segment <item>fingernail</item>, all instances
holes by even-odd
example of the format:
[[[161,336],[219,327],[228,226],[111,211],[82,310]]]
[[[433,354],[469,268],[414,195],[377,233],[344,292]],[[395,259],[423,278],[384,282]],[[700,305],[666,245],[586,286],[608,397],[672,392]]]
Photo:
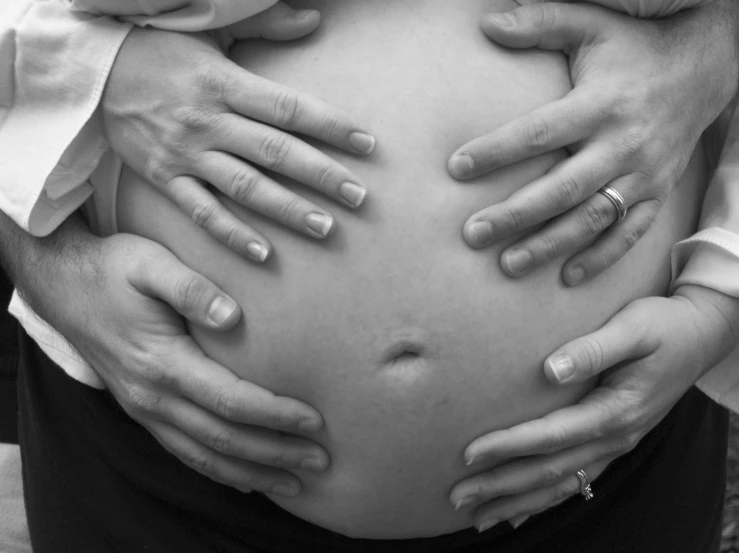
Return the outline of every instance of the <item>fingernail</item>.
[[[585,273],[584,269],[580,266],[574,266],[568,271],[569,279],[569,284],[574,285],[578,284],[584,279]]]
[[[508,521],[515,530],[529,518],[529,515],[521,515],[512,518]]]
[[[569,356],[562,354],[553,358],[548,361],[551,370],[556,378],[560,382],[564,382],[571,378],[575,371],[574,363]]]
[[[325,468],[325,466],[321,459],[316,457],[307,457],[301,461],[300,466],[303,469],[315,471],[323,471]]]
[[[488,221],[479,221],[471,224],[468,228],[468,238],[472,245],[480,247],[485,245],[491,241],[493,237],[493,227]]]
[[[297,494],[297,490],[293,486],[285,484],[276,484],[271,490],[272,493],[288,497],[295,497]]]
[[[250,242],[247,246],[247,251],[250,256],[256,261],[260,262],[264,262],[267,258],[269,254],[269,249],[262,244],[257,242]]]
[[[479,460],[479,457],[477,456],[470,456],[466,461],[466,466],[470,466],[475,463]]]
[[[237,308],[237,304],[229,298],[218,296],[211,304],[208,310],[207,315],[210,322],[215,325],[221,325],[230,317]]]
[[[464,178],[470,175],[474,168],[474,163],[472,158],[467,154],[461,154],[459,155],[455,155],[449,160],[448,167],[449,170],[452,175],[457,178]]]
[[[478,528],[478,532],[481,533],[491,528],[496,525],[499,521],[499,519],[491,519],[489,520],[484,522],[480,524]]]
[[[478,500],[477,496],[473,495],[462,498],[462,499],[455,504],[455,510],[459,510],[467,506],[472,504]]]
[[[345,203],[351,207],[356,208],[361,205],[366,195],[366,189],[362,186],[349,182],[344,182],[340,187],[340,194]]]
[[[302,419],[298,424],[298,428],[303,431],[308,432],[315,432],[319,430],[321,426],[320,422],[315,419]]]
[[[375,138],[369,134],[361,132],[352,132],[349,137],[349,143],[357,150],[361,153],[368,154],[374,150],[376,142]]]
[[[323,238],[327,236],[333,224],[333,220],[330,216],[318,213],[310,213],[306,218],[306,225],[309,231],[318,238]]]
[[[503,259],[509,272],[514,275],[522,275],[530,265],[533,259],[531,254],[528,250],[522,249],[516,249],[506,252]]]
[[[500,13],[496,14],[489,14],[487,17],[488,21],[499,27],[507,28],[508,27],[512,27],[514,24],[514,18],[510,15],[506,13]]]
[[[295,13],[295,18],[300,21],[307,21],[315,18],[315,17],[320,15],[317,10],[300,10]]]

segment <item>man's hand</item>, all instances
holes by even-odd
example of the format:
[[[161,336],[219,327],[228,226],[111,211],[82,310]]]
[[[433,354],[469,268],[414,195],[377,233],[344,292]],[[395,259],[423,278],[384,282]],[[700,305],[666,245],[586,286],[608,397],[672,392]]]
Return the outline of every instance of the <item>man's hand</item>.
[[[640,299],[629,304],[598,331],[568,343],[549,356],[545,363],[545,375],[555,385],[568,385],[594,378],[600,378],[599,385],[577,404],[554,412],[544,417],[478,438],[466,448],[465,457],[470,464],[494,457],[513,461],[459,482],[451,492],[450,500],[456,506],[475,509],[476,526],[483,529],[506,519],[516,526],[532,514],[543,511],[578,493],[580,484],[575,472],[584,468],[591,481],[597,478],[611,461],[633,449],[645,435],[659,423],[676,403],[699,378],[732,351],[739,339],[739,300],[706,288],[686,285],[679,288],[673,297]]]
[[[309,136],[354,154],[369,154],[375,146],[374,138],[345,114],[308,96],[250,73],[228,60],[206,34],[184,34],[137,28],[126,39],[113,67],[101,103],[107,137],[114,151],[133,169],[171,199],[209,233],[241,255],[258,262],[266,260],[272,249],[268,241],[225,208],[205,187],[210,184],[240,204],[313,238],[322,239],[331,234],[335,222],[331,214],[269,178],[263,170],[276,172],[315,189],[351,209],[360,207],[367,190],[355,174],[291,133]],[[226,29],[233,38],[260,36],[271,39],[293,39],[311,33],[320,22],[317,11],[294,11],[280,2],[269,11]]]
[[[296,400],[277,396],[238,377],[224,367],[208,359],[186,331],[183,317],[195,324],[218,330],[229,330],[241,317],[239,306],[211,282],[183,265],[175,256],[161,246],[144,238],[123,234],[104,239],[93,236],[78,217],[73,217],[48,238],[36,239],[22,232],[10,219],[0,213],[0,248],[8,272],[34,310],[68,339],[97,372],[126,412],[152,433],[163,446],[191,468],[212,479],[243,491],[255,490],[294,497],[301,489],[300,482],[288,469],[324,470],[329,462],[325,450],[305,438],[322,427],[322,418],[314,409]]]
[[[574,155],[500,203],[474,214],[464,226],[464,237],[472,247],[483,247],[546,221],[548,225],[502,251],[501,266],[510,277],[520,277],[562,255],[572,256],[563,267],[562,278],[567,285],[576,285],[600,273],[626,254],[648,229],[683,172],[701,134],[736,92],[739,61],[737,50],[737,8],[731,0],[717,0],[711,4],[658,21],[637,20],[593,5],[538,4],[484,17],[483,30],[495,43],[512,48],[539,48],[564,51],[568,56],[574,89],[565,98],[542,107],[459,149],[449,162],[451,173],[465,180],[557,148],[568,148]],[[625,220],[616,223],[617,212],[608,199],[597,191],[607,185],[621,194],[629,208]]]

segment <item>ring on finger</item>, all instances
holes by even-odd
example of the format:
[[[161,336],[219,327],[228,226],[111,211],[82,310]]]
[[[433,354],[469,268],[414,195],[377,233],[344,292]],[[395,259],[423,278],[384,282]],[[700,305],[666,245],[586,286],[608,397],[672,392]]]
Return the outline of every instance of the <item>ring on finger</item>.
[[[589,480],[587,474],[583,468],[577,471],[576,475],[580,482],[580,488],[579,492],[586,500],[590,500],[594,497]]]
[[[606,185],[597,191],[609,200],[616,210],[618,215],[617,222],[621,222],[625,218],[628,211],[628,207],[622,195],[617,191],[609,186]]]

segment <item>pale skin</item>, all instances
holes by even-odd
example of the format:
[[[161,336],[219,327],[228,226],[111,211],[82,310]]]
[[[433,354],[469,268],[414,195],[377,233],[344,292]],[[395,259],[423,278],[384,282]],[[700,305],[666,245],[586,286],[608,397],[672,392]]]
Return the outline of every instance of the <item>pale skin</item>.
[[[328,460],[324,452],[311,448],[314,444],[300,444],[303,449],[297,448],[292,451],[288,448],[284,451],[279,450],[286,445],[280,442],[270,449],[266,446],[255,445],[254,437],[237,431],[233,435],[237,436],[234,443],[225,444],[219,443],[218,438],[221,434],[217,431],[218,425],[229,424],[233,422],[247,422],[260,426],[265,426],[264,420],[282,420],[278,419],[271,419],[277,413],[282,413],[281,409],[276,409],[278,403],[283,407],[289,407],[288,414],[289,424],[297,424],[296,420],[305,417],[316,422],[316,427],[320,426],[320,417],[307,406],[294,404],[284,405],[285,398],[275,398],[264,391],[258,391],[246,386],[238,386],[232,393],[232,398],[225,404],[230,405],[236,404],[244,409],[242,414],[239,408],[235,411],[219,411],[218,405],[223,405],[223,402],[212,402],[202,401],[206,405],[201,405],[194,397],[201,398],[214,397],[213,393],[230,387],[233,383],[222,379],[214,381],[210,375],[214,372],[219,372],[225,378],[229,378],[221,371],[222,367],[217,367],[203,359],[203,364],[195,371],[191,373],[194,385],[191,390],[193,396],[187,401],[206,412],[198,420],[206,420],[202,417],[212,417],[213,427],[203,431],[206,427],[201,424],[197,429],[193,428],[188,419],[192,419],[185,410],[166,409],[167,404],[173,404],[180,400],[182,388],[182,375],[176,371],[178,356],[184,354],[180,351],[178,355],[177,348],[154,351],[156,350],[150,346],[157,341],[150,341],[141,335],[145,351],[150,354],[163,370],[146,371],[140,369],[140,364],[136,363],[130,352],[135,349],[132,344],[127,345],[119,352],[112,353],[108,351],[99,353],[101,361],[100,365],[115,367],[120,367],[121,373],[116,373],[115,368],[102,376],[124,407],[156,435],[165,446],[182,460],[207,475],[217,480],[244,490],[251,489],[258,489],[264,491],[274,490],[279,485],[284,484],[291,486],[293,490],[299,490],[299,483],[289,479],[289,475],[280,471],[275,471],[263,468],[271,464],[278,465],[287,459],[296,464],[307,458],[319,458],[319,468],[327,466]],[[159,183],[162,190],[166,193],[187,211],[193,215],[197,221],[227,244],[233,244],[234,248],[256,261],[261,261],[250,253],[249,246],[255,241],[263,245],[262,238],[250,232],[249,228],[238,228],[234,226],[238,221],[229,221],[228,214],[218,211],[222,208],[211,203],[205,205],[212,206],[210,211],[203,212],[208,216],[202,216],[202,210],[198,211],[201,200],[207,202],[211,201],[205,190],[198,182],[197,178],[204,178],[202,174],[196,172],[206,169],[196,168],[187,164],[191,158],[203,160],[208,152],[203,150],[194,151],[190,149],[204,143],[215,149],[227,142],[230,136],[227,131],[231,128],[229,123],[218,124],[224,120],[228,120],[227,115],[232,116],[237,108],[229,104],[224,109],[223,97],[214,97],[211,90],[204,89],[202,78],[198,86],[190,87],[184,86],[177,90],[202,90],[202,95],[190,98],[179,104],[175,104],[171,97],[165,95],[160,105],[188,105],[188,101],[196,106],[200,100],[205,100],[207,105],[215,105],[220,111],[208,112],[207,124],[200,127],[197,132],[193,133],[191,126],[185,125],[174,116],[168,120],[166,115],[161,121],[171,134],[166,136],[180,137],[174,143],[183,145],[182,151],[168,151],[161,142],[157,143],[157,132],[161,131],[156,122],[145,123],[150,125],[149,129],[159,129],[150,133],[146,132],[138,135],[136,139],[127,144],[123,141],[123,137],[128,135],[123,131],[119,132],[121,141],[117,146],[119,153],[126,159],[126,148],[129,148],[129,157],[134,158],[141,153],[140,149],[149,152],[164,152],[160,158],[154,156],[150,160],[147,154],[139,163],[142,171],[151,170],[157,166],[157,161],[161,162],[161,167],[154,171],[154,175],[164,175],[154,181],[155,186]],[[340,147],[358,153],[363,153],[352,146],[350,138],[354,131],[363,129],[349,120],[342,119],[340,115],[334,115],[334,110],[298,96],[299,100],[298,105],[304,106],[306,110],[314,115],[307,117],[309,129],[295,128],[288,125],[286,130],[293,130],[300,131],[306,134],[320,137],[325,136],[329,143],[335,143],[331,141],[335,139]],[[190,305],[191,300],[185,301],[184,304],[171,294],[173,282],[165,279],[165,275],[172,269],[167,266],[167,270],[153,271],[146,277],[150,283],[148,289],[151,295],[156,295],[176,307]],[[285,200],[284,191],[278,193],[275,188],[267,184],[269,180],[260,174],[256,182],[265,184],[265,188],[256,188],[265,191],[263,195],[254,195],[246,194],[247,201],[251,198],[262,198],[265,203],[245,204],[258,209],[262,206],[263,212],[272,213],[265,206],[276,206]],[[317,159],[306,145],[305,148],[297,146],[290,151],[292,157],[290,162],[287,155],[283,166],[285,174],[291,174],[287,171],[295,171],[296,164],[301,164],[309,163],[311,159],[320,163],[332,163],[324,158]],[[193,317],[194,322],[199,322],[212,325],[214,321],[201,314],[210,310],[216,296],[221,297],[208,283],[203,283],[204,289],[209,291],[202,297],[211,301],[195,302],[193,303],[202,307],[200,318],[183,307],[179,308],[187,318]],[[301,210],[296,210],[302,216],[290,218],[290,215],[296,213],[295,211],[276,209],[276,217],[287,225],[311,235],[305,226],[306,214],[313,213],[313,206],[308,206]],[[115,148],[117,143],[115,136],[116,115],[127,113],[130,115],[134,112],[127,112],[125,107],[114,108],[116,104],[114,100],[115,86],[111,85],[106,93],[110,103],[108,108],[108,121],[109,133]],[[162,71],[166,70],[173,75],[177,72],[175,68],[183,66],[178,64],[186,64],[190,69],[192,61],[192,55],[183,58],[166,59],[158,70],[158,80],[167,81],[162,76]],[[220,323],[225,329],[239,317],[238,308],[232,301],[231,311],[221,313],[222,317]],[[254,167],[244,164],[234,169],[233,173],[223,177],[224,188],[230,182],[243,182],[235,177],[240,171],[247,171],[251,175]],[[276,105],[276,99],[280,97],[282,89],[274,88],[271,92],[267,91],[262,98],[262,104],[257,100],[255,105]],[[344,126],[340,128],[346,129],[340,137],[327,139],[335,135],[325,135],[326,121],[332,121],[328,127],[336,128],[335,121],[340,120]],[[221,83],[225,85],[232,78],[236,78],[234,74],[228,72],[237,70],[223,65],[223,73],[211,72],[209,78],[216,78],[220,75],[222,79]],[[344,172],[343,168],[333,165],[330,170],[324,165],[315,165],[316,170],[323,174],[331,174],[331,170],[336,171],[343,178],[354,177]],[[119,248],[117,244],[113,241],[105,243],[111,245],[110,249],[105,250],[109,255],[111,260],[116,259],[125,251],[132,252],[127,248]],[[201,42],[204,46],[201,51],[203,56],[203,63],[211,61],[216,62],[216,57],[220,54],[213,50],[209,50],[206,42]],[[247,463],[224,463],[222,459],[226,457],[221,450],[227,449],[231,457],[236,451],[236,456],[248,459]],[[170,430],[161,431],[157,434],[153,429],[162,417],[166,419],[168,428],[175,428],[174,432]],[[166,324],[164,313],[152,311],[152,315],[161,317],[162,325],[157,327],[163,329],[172,329],[171,321]],[[259,413],[247,412],[254,405],[268,405],[267,413]],[[132,68],[135,64],[136,56],[135,52],[136,42],[132,42],[128,55],[132,55]],[[94,336],[85,336],[85,340],[90,340],[94,343],[105,344],[105,339]],[[175,333],[176,339],[169,340],[173,344],[188,342],[187,338]],[[43,302],[52,300],[44,299],[34,306],[44,317],[46,312],[43,308]],[[154,97],[165,94],[161,87],[155,91],[147,91],[146,93]],[[50,321],[67,334],[64,328],[63,321]],[[127,115],[116,122],[125,130]],[[335,198],[340,188],[326,188],[329,194],[332,190]],[[291,197],[286,205],[292,205],[301,200]],[[82,337],[88,330],[81,330],[86,327],[80,326],[77,331]],[[136,102],[131,97],[130,109],[135,110]],[[79,317],[79,321],[86,321],[85,316],[77,314],[71,317]],[[124,105],[125,94],[121,93],[121,98],[119,106]],[[278,124],[274,118],[263,122],[270,124]],[[109,361],[109,356],[118,356],[114,363]],[[142,42],[144,50],[153,45]],[[260,164],[261,159],[252,159],[253,163]],[[132,390],[137,393],[143,392],[143,396],[129,393]],[[263,89],[256,88],[256,98]],[[299,409],[300,416],[289,409]],[[272,136],[279,136],[275,130],[271,129]],[[126,60],[126,52],[122,52],[121,59]],[[340,187],[339,179],[331,182]],[[208,137],[212,142],[204,141],[202,137]],[[141,318],[141,313],[129,315]],[[271,86],[264,82],[265,91]],[[175,184],[182,183],[182,187],[171,184],[174,180]],[[260,404],[259,398],[264,397],[264,403]],[[237,155],[249,152],[232,152]],[[129,75],[129,77],[121,77],[125,83],[125,78],[135,78]],[[137,397],[143,397],[144,401],[138,401]],[[125,347],[130,347],[131,351],[125,351]],[[125,70],[125,66],[121,65],[121,71]],[[281,172],[280,167],[272,167]],[[272,247],[267,244],[269,253]],[[172,337],[165,332],[167,339]],[[77,346],[80,350],[84,352],[84,348]],[[153,145],[145,140],[154,141]],[[145,34],[144,30],[136,34]],[[170,69],[168,65],[172,65],[175,69]],[[131,120],[135,119],[136,115],[132,115]],[[236,197],[240,193],[233,192]],[[139,290],[139,294],[147,295]],[[250,391],[257,395],[249,395]],[[172,314],[168,311],[167,318]],[[192,343],[188,348],[195,347]],[[162,398],[168,399],[163,403]],[[620,429],[615,435],[624,430]],[[214,182],[214,183],[217,187],[219,182]],[[74,336],[75,331],[69,333]],[[123,383],[116,386],[116,382]],[[163,411],[158,410],[161,405]],[[232,117],[230,122],[235,122]],[[157,293],[152,294],[152,289]],[[136,161],[132,165],[136,167]],[[264,392],[267,396],[261,396]],[[181,109],[178,113],[182,115]],[[226,298],[226,305],[229,305]],[[533,512],[534,508],[528,511]],[[270,20],[274,25],[274,20]],[[274,103],[269,104],[269,100]],[[146,136],[146,140],[141,138]],[[279,216],[284,216],[281,220]],[[329,232],[334,229],[329,228]],[[194,278],[194,274],[189,276]],[[305,123],[306,119],[301,120]],[[145,366],[154,366],[154,364]],[[178,174],[181,170],[183,173]],[[217,63],[225,63],[221,61]],[[368,141],[367,144],[373,141]]]

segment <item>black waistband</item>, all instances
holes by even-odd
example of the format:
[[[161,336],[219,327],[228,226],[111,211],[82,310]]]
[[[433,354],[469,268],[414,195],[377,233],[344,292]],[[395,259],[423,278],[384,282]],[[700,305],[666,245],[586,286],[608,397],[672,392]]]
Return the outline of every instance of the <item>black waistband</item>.
[[[69,551],[232,552],[410,553],[419,552],[574,553],[578,552],[619,553],[637,552],[701,553],[710,551],[720,530],[727,428],[726,412],[693,388],[658,426],[630,453],[618,459],[593,485],[596,499],[586,502],[579,496],[531,519],[514,532],[506,522],[480,535],[474,529],[428,539],[392,540],[357,540],[338,535],[292,516],[257,494],[244,494],[215,483],[190,470],[165,451],[144,429],[127,417],[108,393],[92,389],[68,377],[24,335],[19,390],[21,402],[21,438],[27,506],[34,550],[40,553]]]

